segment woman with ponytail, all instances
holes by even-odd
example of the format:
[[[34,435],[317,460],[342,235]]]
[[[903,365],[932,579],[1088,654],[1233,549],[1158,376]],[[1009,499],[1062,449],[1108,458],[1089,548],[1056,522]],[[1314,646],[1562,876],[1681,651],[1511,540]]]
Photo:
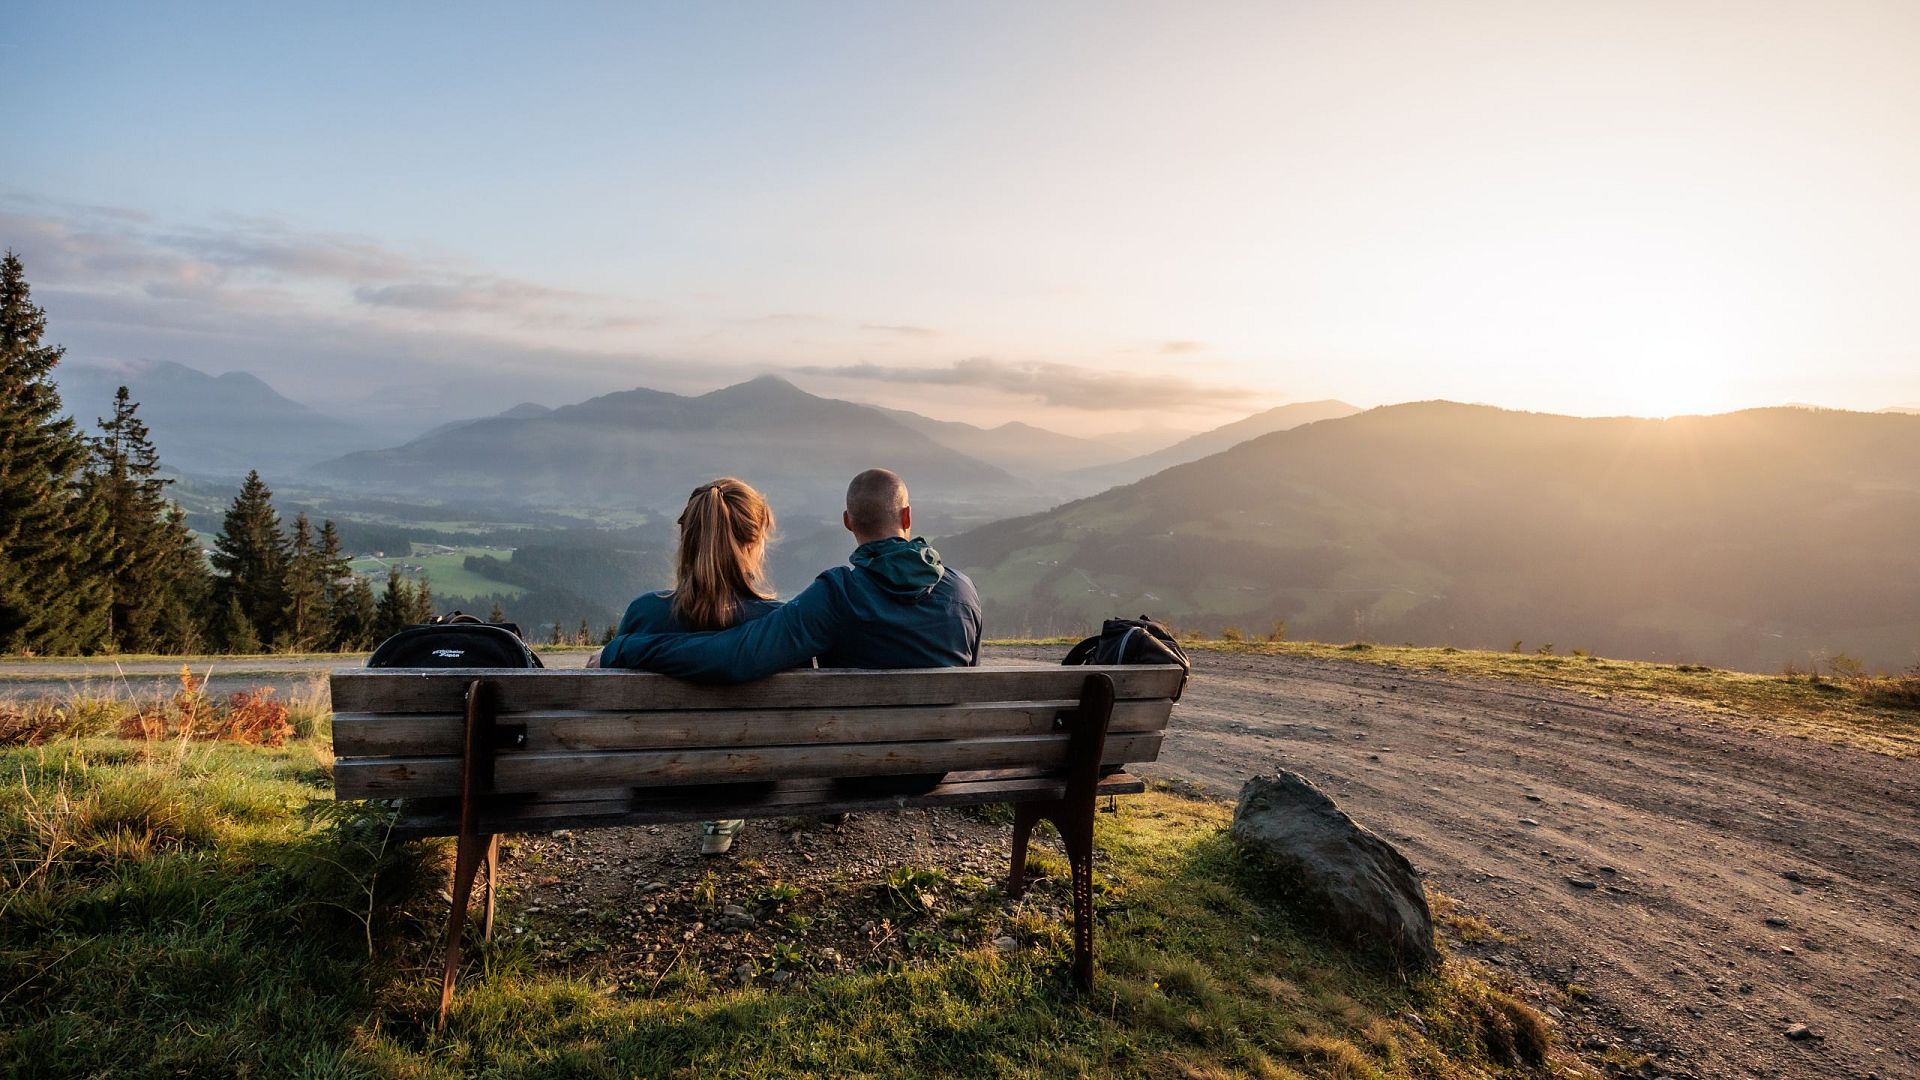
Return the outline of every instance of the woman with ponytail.
[[[774,513],[759,492],[739,479],[724,476],[693,491],[678,521],[679,531],[672,589],[639,595],[629,606],[616,633],[681,633],[719,630],[761,618],[780,606],[767,582],[763,559],[775,525]],[[746,822],[740,820],[704,822],[701,852],[714,855],[726,853]],[[598,666],[599,655],[590,666]]]

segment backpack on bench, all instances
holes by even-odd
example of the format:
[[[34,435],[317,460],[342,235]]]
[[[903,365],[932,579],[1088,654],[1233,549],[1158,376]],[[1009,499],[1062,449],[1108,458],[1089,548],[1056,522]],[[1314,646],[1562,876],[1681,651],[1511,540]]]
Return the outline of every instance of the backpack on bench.
[[[1178,664],[1183,670],[1182,682],[1172,698],[1179,701],[1191,671],[1191,661],[1168,628],[1143,614],[1139,619],[1114,618],[1105,620],[1099,634],[1085,639],[1073,647],[1062,661],[1062,665]]]
[[[519,627],[512,623],[489,623],[457,611],[447,616],[437,616],[431,622],[406,628],[383,641],[367,659],[368,668],[543,668],[543,663],[522,638]]]

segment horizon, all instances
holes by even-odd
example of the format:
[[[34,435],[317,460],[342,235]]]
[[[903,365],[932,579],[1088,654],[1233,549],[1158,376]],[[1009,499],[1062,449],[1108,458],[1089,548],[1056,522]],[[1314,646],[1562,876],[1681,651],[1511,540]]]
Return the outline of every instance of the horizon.
[[[773,372],[815,393],[989,426],[1012,420],[1081,436],[1153,425],[1200,431],[1284,403],[1337,398],[1360,407],[1434,398],[1577,416],[1710,414],[1791,402],[1872,412],[1920,403],[1920,274],[1898,240],[1920,234],[1920,199],[1899,179],[1920,165],[1904,121],[1920,107],[1920,75],[1904,58],[1920,9],[1859,3],[1807,16],[1786,5],[1619,6],[1592,12],[1481,4],[1377,17],[1340,9],[986,8],[975,14],[804,6],[744,19],[727,10],[564,13],[539,22],[418,7],[322,25],[293,14],[48,8],[23,11],[0,85],[23,109],[23,161],[0,190],[0,242],[17,250],[73,364],[170,360],[207,371],[243,370],[333,415],[486,415],[527,399],[551,406],[637,385],[686,393]]]
[[[810,388],[784,371],[770,371],[754,376],[672,390],[643,385],[621,387],[578,399],[541,401],[530,397],[513,402],[492,413],[452,420],[492,419],[528,404],[552,411],[603,396],[638,390],[672,393],[687,398],[696,398],[760,380],[773,379],[816,397],[883,410],[903,410],[937,422],[964,423],[986,430],[1017,424],[1091,440],[1103,440],[1150,431],[1174,439],[1204,434],[1277,409],[1329,403],[1351,406],[1358,413],[1410,405],[1445,404],[1576,419],[1619,419],[1670,420],[1711,417],[1771,409],[1794,409],[1872,414],[1920,413],[1920,405],[1892,405],[1875,408],[1853,408],[1795,401],[1743,406],[1715,412],[1685,412],[1660,415],[1625,413],[1578,414],[1519,408],[1488,401],[1467,401],[1445,397],[1387,401],[1362,407],[1340,398],[1282,402],[1246,413],[1230,414],[1231,418],[1205,428],[1159,425],[1126,427],[1069,433],[1016,416],[978,414],[966,419],[942,415],[937,406],[906,408],[852,395],[842,397]],[[138,361],[97,364],[65,362],[62,366],[115,373],[132,378],[151,367],[172,365],[212,379],[234,374],[250,376],[291,402],[337,420],[352,420],[351,415],[334,412],[286,393],[271,380],[245,369],[210,371],[175,361]],[[428,432],[450,421],[448,417],[436,417],[420,429]],[[72,401],[62,401],[69,414],[79,416]]]

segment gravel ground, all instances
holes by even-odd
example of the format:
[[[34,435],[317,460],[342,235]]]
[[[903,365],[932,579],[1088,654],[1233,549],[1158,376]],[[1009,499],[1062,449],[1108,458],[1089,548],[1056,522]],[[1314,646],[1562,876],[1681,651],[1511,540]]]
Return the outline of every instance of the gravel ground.
[[[1312,778],[1353,815],[1402,848],[1435,887],[1499,930],[1496,940],[1462,948],[1533,982],[1537,1001],[1555,1004],[1575,1040],[1653,1058],[1654,1075],[1920,1078],[1920,763],[1787,736],[1752,735],[1685,707],[1578,695],[1518,684],[1460,680],[1366,663],[1202,652],[1157,767],[1137,771],[1186,780],[1213,794],[1231,798],[1248,775],[1282,766]],[[998,649],[999,658],[1052,659],[1056,649]]]

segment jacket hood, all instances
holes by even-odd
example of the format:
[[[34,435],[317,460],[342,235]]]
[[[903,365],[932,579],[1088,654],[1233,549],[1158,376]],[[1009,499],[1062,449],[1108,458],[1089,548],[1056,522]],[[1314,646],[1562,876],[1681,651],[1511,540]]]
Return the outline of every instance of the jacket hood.
[[[941,555],[922,538],[907,539],[894,537],[861,544],[850,557],[851,564],[867,573],[890,595],[902,600],[916,599],[925,594],[941,581],[945,573]]]

